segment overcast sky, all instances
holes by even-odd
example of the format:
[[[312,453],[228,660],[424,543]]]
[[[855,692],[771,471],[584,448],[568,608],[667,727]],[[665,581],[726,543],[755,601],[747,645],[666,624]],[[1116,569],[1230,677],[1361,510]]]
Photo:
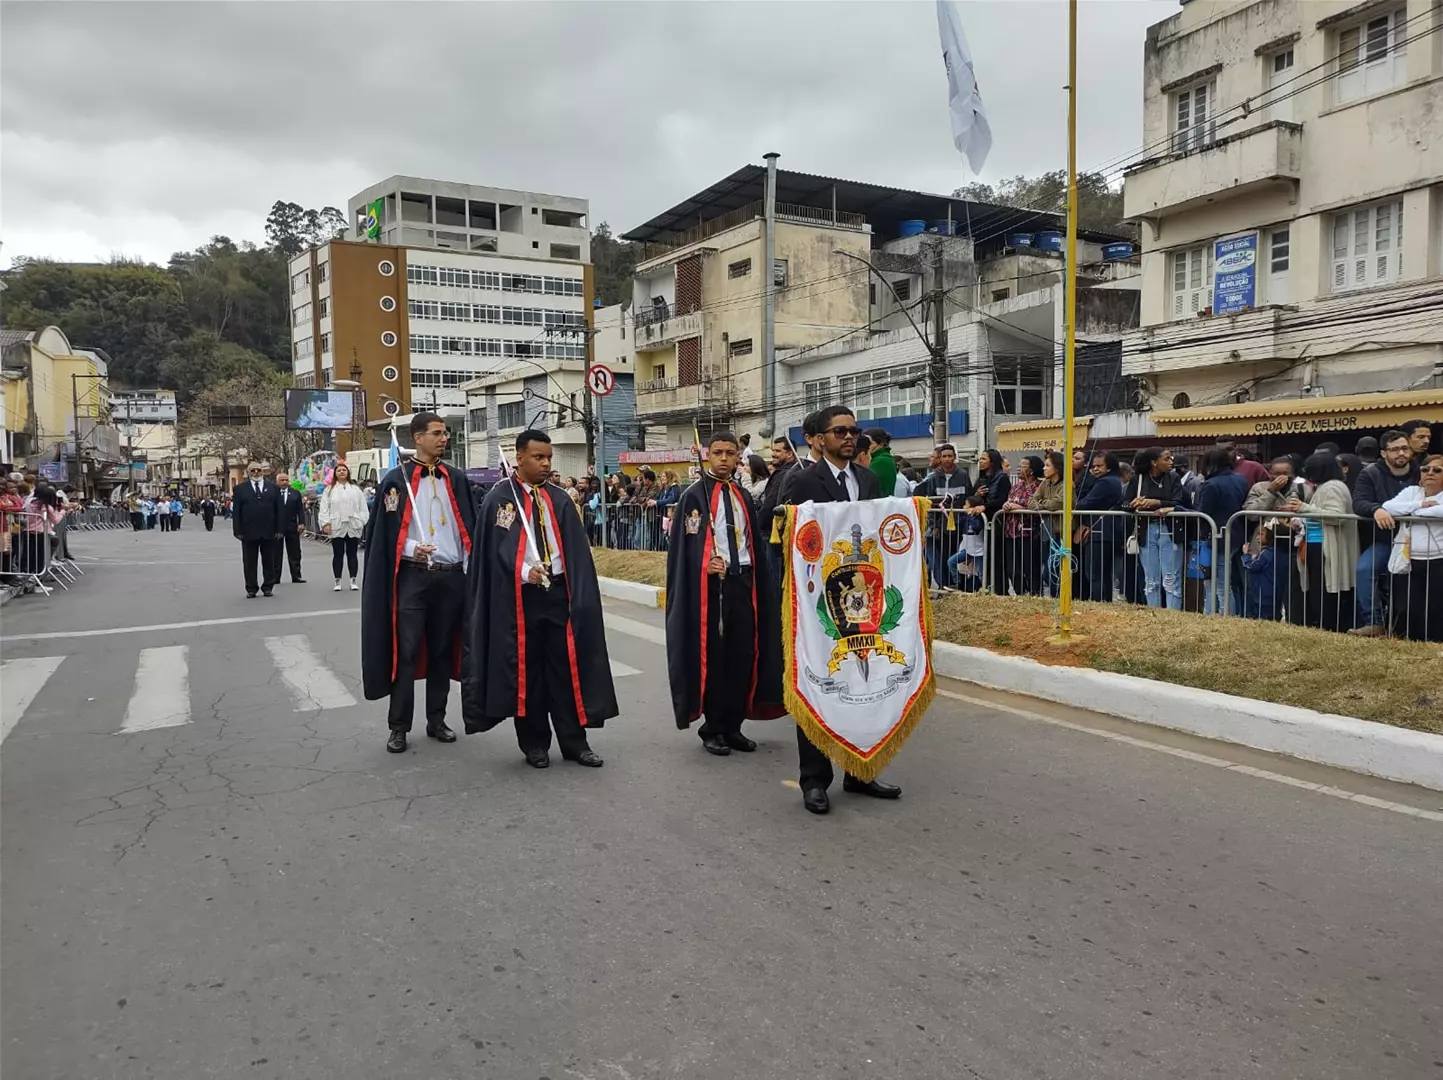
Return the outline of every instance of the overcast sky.
[[[622,232],[772,149],[784,168],[946,193],[972,179],[951,144],[934,3],[912,2],[403,3],[70,3],[6,1],[0,20],[0,264],[20,255],[99,261],[119,252],[160,262],[217,234],[261,241],[265,214],[275,199],[343,207],[355,191],[398,173],[586,197],[593,217]],[[979,0],[964,4],[964,20],[995,139],[983,181],[1065,166],[1066,5],[1042,0]],[[1141,59],[1146,26],[1178,10],[1175,0],[1082,0],[1079,159],[1084,169],[1127,155],[1141,145]]]

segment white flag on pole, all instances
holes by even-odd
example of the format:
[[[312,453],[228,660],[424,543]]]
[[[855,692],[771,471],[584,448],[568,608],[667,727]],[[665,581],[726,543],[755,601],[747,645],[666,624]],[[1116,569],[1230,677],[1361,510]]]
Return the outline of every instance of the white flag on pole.
[[[959,0],[938,0],[937,7],[939,30],[949,87],[949,109],[954,143],[959,152],[965,156],[974,175],[980,174],[992,144],[992,136],[978,88],[973,61],[962,26]]]

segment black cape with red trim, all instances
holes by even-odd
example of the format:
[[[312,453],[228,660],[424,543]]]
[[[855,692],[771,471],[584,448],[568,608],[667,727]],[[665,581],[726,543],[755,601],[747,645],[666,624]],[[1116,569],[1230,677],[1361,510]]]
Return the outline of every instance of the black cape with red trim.
[[[471,734],[486,731],[525,710],[526,682],[525,659],[519,630],[523,628],[522,590],[538,587],[521,584],[526,538],[521,516],[529,512],[524,488],[504,480],[490,489],[477,516],[478,533],[467,576],[469,621],[463,658],[462,695],[465,732]],[[583,726],[594,730],[619,714],[606,646],[600,592],[588,539],[580,516],[563,488],[548,483],[541,489],[559,537],[570,609],[570,634],[567,651],[572,686],[548,689],[574,694]]]
[[[786,714],[782,699],[782,659],[778,595],[764,551],[771,525],[763,532],[751,495],[738,485],[732,485],[746,518],[753,593],[756,662],[752,672],[706,671],[705,666],[710,606],[718,602],[719,578],[704,573],[715,543],[711,523],[720,509],[721,484],[707,475],[684,490],[674,510],[668,544],[666,604],[667,659],[674,713],[678,728],[685,729],[702,715],[706,681],[716,678],[749,680],[745,718],[772,719]]]
[[[404,484],[409,483],[413,492],[424,467],[408,460],[385,474],[378,486],[364,534],[366,554],[361,595],[361,642],[363,693],[367,700],[386,698],[391,694],[397,657],[396,646],[395,604],[397,573],[414,506]],[[469,553],[475,533],[475,505],[470,485],[463,471],[443,462],[437,464],[437,480],[445,483],[451,509],[458,524],[464,554]],[[460,679],[463,633],[458,633],[448,654],[452,678]],[[425,679],[428,659],[424,639],[415,666],[415,679]],[[455,588],[466,588],[462,573],[455,573]]]

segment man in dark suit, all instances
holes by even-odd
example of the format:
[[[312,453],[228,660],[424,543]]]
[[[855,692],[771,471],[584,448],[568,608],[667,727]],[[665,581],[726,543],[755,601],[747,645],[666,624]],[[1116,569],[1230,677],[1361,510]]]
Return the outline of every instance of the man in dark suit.
[[[262,464],[252,460],[247,467],[247,479],[237,486],[232,494],[232,511],[233,533],[242,543],[243,563],[247,598],[255,597],[258,591],[269,598],[280,574],[281,529],[279,492],[276,486],[264,477]],[[261,579],[257,581],[257,563],[259,559]]]
[[[301,531],[304,520],[304,507],[301,493],[291,488],[289,475],[282,471],[276,478],[280,502],[279,514],[281,531],[292,582],[297,584],[306,582],[301,573]],[[279,565],[275,577],[279,580]],[[276,560],[279,564],[279,553]]]
[[[869,500],[881,497],[877,476],[869,470],[855,466],[852,462],[860,429],[851,410],[847,406],[834,405],[815,413],[813,448],[820,448],[821,459],[810,467],[790,470],[784,490],[784,504],[797,505],[808,501],[821,502]],[[805,809],[816,814],[826,814],[830,807],[827,791],[834,777],[831,761],[807,737],[798,725],[799,777]],[[901,787],[878,780],[865,781],[847,774],[844,780],[844,791],[893,800],[901,795]]]

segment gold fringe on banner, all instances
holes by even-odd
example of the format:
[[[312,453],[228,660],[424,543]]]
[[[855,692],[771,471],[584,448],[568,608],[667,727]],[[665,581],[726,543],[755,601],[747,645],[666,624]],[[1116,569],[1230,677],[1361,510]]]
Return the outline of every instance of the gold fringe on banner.
[[[813,744],[839,768],[864,781],[875,780],[898,753],[936,697],[936,678],[932,663],[933,619],[925,565],[919,583],[920,603],[925,639],[927,677],[901,720],[883,742],[866,758],[837,742],[824,726],[804,697],[796,691],[796,624],[792,553],[797,508],[789,505],[786,509],[782,606],[784,669],[784,701],[791,715]],[[913,499],[921,522],[925,523],[929,500],[919,497]]]

